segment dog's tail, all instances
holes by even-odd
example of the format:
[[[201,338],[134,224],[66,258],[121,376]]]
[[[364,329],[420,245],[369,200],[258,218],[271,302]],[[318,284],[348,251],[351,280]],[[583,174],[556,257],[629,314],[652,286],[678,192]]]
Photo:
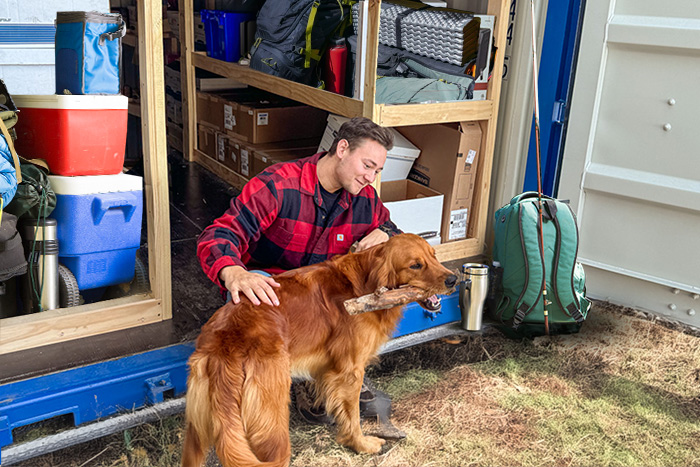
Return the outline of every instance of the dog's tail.
[[[215,445],[218,457],[224,467],[282,467],[288,465],[290,456],[289,435],[289,366],[282,367],[283,371],[276,375],[271,374],[270,368],[267,364],[264,373],[255,365],[255,359],[246,361],[245,371],[230,360],[209,356],[190,362],[186,413],[187,423],[185,443],[183,454],[183,467],[200,466],[208,446]]]

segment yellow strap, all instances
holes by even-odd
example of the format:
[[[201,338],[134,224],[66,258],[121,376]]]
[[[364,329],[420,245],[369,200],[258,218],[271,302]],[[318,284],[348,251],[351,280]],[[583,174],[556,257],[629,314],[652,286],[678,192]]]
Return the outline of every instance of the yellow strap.
[[[318,61],[320,57],[313,56],[313,51],[311,47],[312,31],[313,26],[318,7],[319,7],[319,1],[314,1],[309,17],[306,28],[305,37],[306,42],[305,51],[305,59],[304,68],[310,68],[311,64],[311,59],[312,57]]]
[[[16,174],[16,178],[18,185],[22,180],[21,176],[20,163],[17,154],[14,147],[12,139],[7,128],[4,123],[5,122],[0,118],[0,129],[6,140],[8,146],[12,155],[13,161],[15,166]]]

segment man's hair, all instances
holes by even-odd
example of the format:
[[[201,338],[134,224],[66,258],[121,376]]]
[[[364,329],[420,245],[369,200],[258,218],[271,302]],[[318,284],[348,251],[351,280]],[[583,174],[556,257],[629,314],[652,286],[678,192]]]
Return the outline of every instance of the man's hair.
[[[394,140],[394,136],[390,129],[378,125],[365,117],[355,117],[344,123],[340,128],[329,150],[329,154],[335,154],[339,140],[345,139],[348,143],[350,152],[362,144],[366,140],[373,140],[380,144],[388,151],[393,148]]]

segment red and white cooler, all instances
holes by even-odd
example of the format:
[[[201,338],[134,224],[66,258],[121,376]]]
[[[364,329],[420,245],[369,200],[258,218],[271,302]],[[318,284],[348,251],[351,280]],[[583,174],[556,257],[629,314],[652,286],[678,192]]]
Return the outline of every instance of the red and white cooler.
[[[13,100],[20,111],[18,121],[15,127],[17,134],[16,149],[21,156],[29,159],[38,158],[46,160],[52,174],[69,176],[86,175],[109,175],[121,173],[123,167],[125,154],[128,113],[128,100],[126,96],[118,95],[13,95]]]

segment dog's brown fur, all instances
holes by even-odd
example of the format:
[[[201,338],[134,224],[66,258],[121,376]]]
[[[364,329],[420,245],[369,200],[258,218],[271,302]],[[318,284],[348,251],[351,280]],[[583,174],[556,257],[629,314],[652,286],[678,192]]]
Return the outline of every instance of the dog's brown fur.
[[[384,443],[383,439],[363,435],[360,428],[359,396],[366,365],[394,330],[402,314],[402,307],[351,316],[344,310],[344,300],[374,292],[380,286],[392,288],[407,284],[425,290],[428,295],[450,293],[457,278],[437,261],[433,248],[417,235],[401,234],[385,243],[359,253],[340,256],[323,263],[290,271],[275,277],[282,287],[276,289],[280,306],[252,305],[246,298],[236,306],[230,302],[218,310],[202,329],[194,352],[190,359],[186,413],[186,431],[182,462],[185,467],[200,466],[208,449],[213,444],[223,466],[287,466],[290,460],[289,413],[291,374],[306,375],[314,378],[319,397],[337,422],[337,441],[359,452],[377,453]]]

